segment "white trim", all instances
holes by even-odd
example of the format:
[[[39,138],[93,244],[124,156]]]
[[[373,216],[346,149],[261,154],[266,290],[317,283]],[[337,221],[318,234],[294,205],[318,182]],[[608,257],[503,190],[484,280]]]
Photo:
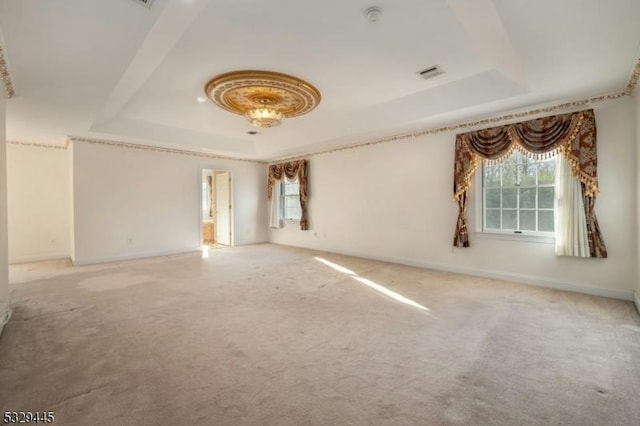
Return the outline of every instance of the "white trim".
[[[509,240],[509,241],[533,243],[548,244],[552,245],[555,244],[555,238],[551,236],[527,234],[526,232],[520,233],[508,232],[476,231],[473,237],[480,239]]]
[[[149,252],[107,257],[99,258],[94,258],[74,260],[72,262],[74,266],[79,266],[114,262],[134,260],[141,259],[174,255],[198,252],[202,251],[202,247],[198,246],[197,247],[180,250],[176,250],[156,252]]]
[[[70,258],[70,253],[53,253],[55,254],[32,255],[8,257],[8,264],[15,264],[35,262],[45,261],[60,260],[65,260]]]
[[[103,139],[86,138],[74,136],[69,136],[68,139],[71,142],[78,142],[103,145],[115,147],[150,151],[154,152],[175,154],[224,160],[248,162],[262,164],[267,164],[267,162],[262,160],[237,157],[229,156],[207,152],[195,151],[179,148],[166,147],[158,145],[151,145],[139,143],[121,142]]]
[[[586,286],[576,282],[556,280],[548,278],[516,273],[463,267],[452,265],[425,262],[400,258],[381,256],[373,256],[356,252],[348,251],[342,251],[326,250],[309,247],[310,250],[322,251],[380,261],[405,265],[442,271],[495,279],[547,288],[623,300],[630,301],[634,300],[634,295],[633,291],[629,291]]]
[[[640,290],[634,293],[634,300],[636,308],[640,314]]]
[[[229,247],[234,247],[247,246],[259,244],[267,244],[269,243],[266,239],[262,241],[250,240],[246,240],[234,241],[234,242],[233,246],[226,246]]]

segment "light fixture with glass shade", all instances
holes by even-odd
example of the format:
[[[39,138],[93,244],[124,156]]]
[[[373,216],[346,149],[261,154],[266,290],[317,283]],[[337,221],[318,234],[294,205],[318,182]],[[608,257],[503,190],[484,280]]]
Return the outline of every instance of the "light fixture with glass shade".
[[[257,127],[268,128],[278,126],[281,122],[284,116],[281,112],[269,107],[269,103],[265,100],[262,107],[250,109],[246,111],[245,115],[251,124]]]
[[[267,71],[245,70],[222,74],[209,81],[205,87],[205,93],[215,104],[228,111],[245,116],[251,124],[257,127],[266,128],[278,126],[285,117],[289,118],[298,116],[308,113],[317,106],[321,99],[320,92],[312,85],[298,78],[285,74]]]

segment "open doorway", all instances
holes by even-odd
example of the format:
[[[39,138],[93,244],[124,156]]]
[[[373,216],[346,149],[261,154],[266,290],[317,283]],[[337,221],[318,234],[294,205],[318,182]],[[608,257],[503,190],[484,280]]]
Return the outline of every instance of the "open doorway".
[[[228,247],[233,245],[233,240],[231,186],[231,174],[229,171],[209,169],[203,169],[201,175],[201,241],[203,249],[214,249]]]

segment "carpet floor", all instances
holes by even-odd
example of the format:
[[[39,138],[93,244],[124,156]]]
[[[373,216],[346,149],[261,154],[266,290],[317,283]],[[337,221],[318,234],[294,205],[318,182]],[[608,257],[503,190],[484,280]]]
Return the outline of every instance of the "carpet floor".
[[[0,411],[53,411],[58,425],[636,425],[640,425],[640,318],[632,303],[493,280],[276,245],[265,244],[210,251],[208,258],[193,254],[81,267],[55,263],[11,267],[13,314],[0,339]]]

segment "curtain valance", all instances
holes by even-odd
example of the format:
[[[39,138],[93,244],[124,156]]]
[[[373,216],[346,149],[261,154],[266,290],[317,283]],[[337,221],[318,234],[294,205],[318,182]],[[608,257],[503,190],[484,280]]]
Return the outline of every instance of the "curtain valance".
[[[583,196],[587,230],[591,257],[607,257],[607,253],[593,208],[595,200],[599,193],[597,174],[596,127],[594,111],[591,109],[583,111],[546,117],[528,121],[459,134],[456,137],[454,168],[454,199],[458,202],[459,211],[454,240],[454,246],[469,247],[467,223],[465,211],[467,206],[468,191],[471,185],[471,179],[481,161],[488,162],[498,162],[510,156],[515,148],[525,155],[535,159],[545,158],[558,153],[562,154],[571,167],[571,174],[580,182]]]
[[[580,112],[558,115],[456,135],[454,193],[455,200],[460,200],[462,194],[468,190],[471,178],[481,160],[498,161],[510,155],[514,149],[519,149],[523,154],[534,158],[538,158],[560,152],[565,156],[572,166],[572,173],[585,187],[585,196],[594,197],[598,195],[595,116],[592,109]]]
[[[270,165],[269,168],[267,188],[267,195],[269,200],[272,200],[273,187],[276,183],[281,182],[286,178],[290,181],[298,180],[300,193],[301,217],[300,222],[301,230],[308,230],[307,193],[307,170],[308,164],[306,160],[293,161]]]

